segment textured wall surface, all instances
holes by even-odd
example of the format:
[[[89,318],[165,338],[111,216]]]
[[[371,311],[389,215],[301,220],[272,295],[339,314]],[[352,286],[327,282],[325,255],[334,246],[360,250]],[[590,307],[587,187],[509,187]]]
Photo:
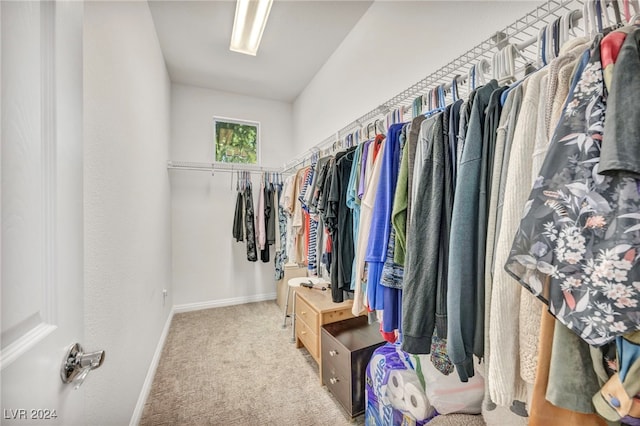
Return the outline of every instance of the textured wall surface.
[[[246,244],[236,242],[232,237],[233,216],[236,198],[236,176],[229,173],[218,172],[213,175],[204,172],[172,170],[170,174],[171,181],[174,303],[178,305],[197,303],[206,303],[235,298],[258,300],[265,297],[275,297],[275,286],[272,250],[270,263],[251,263],[246,260]],[[211,162],[214,156],[213,127],[212,122],[213,116],[219,116],[260,122],[262,166],[281,167],[286,160],[292,158],[292,137],[291,104],[189,86],[173,84],[171,95],[171,160]],[[260,175],[253,174],[254,188],[258,188]],[[257,192],[253,198],[257,203]]]
[[[296,154],[300,153],[330,136],[343,127],[438,69],[541,4],[540,1],[375,1],[334,53],[294,103],[294,135]]]
[[[170,189],[167,170],[170,130],[170,83],[147,2],[87,2],[85,6],[84,37],[85,239],[85,302],[86,348],[105,349],[105,364],[93,373],[84,385],[87,393],[87,424],[128,424],[163,328],[172,306],[171,274]],[[162,291],[166,288],[170,295],[164,306]]]

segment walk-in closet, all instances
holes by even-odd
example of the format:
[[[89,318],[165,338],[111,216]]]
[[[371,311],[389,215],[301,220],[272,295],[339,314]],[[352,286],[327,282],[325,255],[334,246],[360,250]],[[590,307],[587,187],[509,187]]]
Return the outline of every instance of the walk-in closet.
[[[640,102],[640,2],[632,0],[461,1],[409,0],[123,0],[0,1],[1,228],[0,351],[2,425],[191,425],[584,426],[640,426]]]

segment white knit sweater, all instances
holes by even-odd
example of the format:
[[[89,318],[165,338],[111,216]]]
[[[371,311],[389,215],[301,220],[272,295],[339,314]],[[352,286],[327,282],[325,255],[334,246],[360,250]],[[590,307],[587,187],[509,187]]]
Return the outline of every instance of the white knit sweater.
[[[519,343],[520,361],[520,377],[527,383],[534,385],[537,368],[537,358],[541,316],[541,303],[534,295],[527,291],[521,292],[519,317],[520,325]],[[546,155],[549,140],[547,135],[545,118],[546,106],[547,75],[543,75],[540,81],[540,88],[535,138],[533,150],[530,179],[527,195],[534,184]]]
[[[491,302],[491,313],[489,330],[491,345],[489,368],[489,389],[491,398],[497,405],[510,406],[513,400],[527,401],[526,383],[521,379],[520,368],[519,338],[521,330],[520,318],[521,296],[521,285],[504,271],[503,266],[508,258],[514,237],[520,223],[524,206],[530,194],[532,166],[531,160],[535,146],[541,85],[541,81],[549,70],[543,69],[530,76],[523,84],[524,93],[522,106],[518,117],[508,165],[505,196],[499,233],[495,253],[495,266]]]
[[[512,90],[508,95],[502,111],[497,131],[494,159],[492,169],[492,178],[488,218],[487,233],[487,239],[485,259],[485,313],[484,332],[485,336],[484,343],[484,368],[483,377],[486,377],[490,360],[491,342],[489,338],[489,328],[491,312],[491,294],[493,275],[494,244],[497,233],[496,225],[502,168],[509,123],[515,121],[512,115],[518,113],[513,108],[515,95],[521,88],[518,87]],[[485,400],[489,395],[488,380],[485,380]]]

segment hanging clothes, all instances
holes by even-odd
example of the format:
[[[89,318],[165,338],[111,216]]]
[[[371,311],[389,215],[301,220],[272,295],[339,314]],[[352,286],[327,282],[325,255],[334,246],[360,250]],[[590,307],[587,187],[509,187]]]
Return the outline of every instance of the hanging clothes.
[[[330,221],[327,221],[332,242],[332,250],[333,254],[331,268],[332,298],[334,302],[343,302],[345,292],[351,291],[351,280],[354,255],[353,228],[353,217],[346,203],[346,191],[348,186],[351,169],[353,162],[355,148],[336,154],[334,166],[332,170],[331,186],[328,197]]]
[[[450,157],[452,165],[452,180],[454,189],[457,175],[457,167],[458,163],[457,159],[458,147],[458,134],[460,130],[460,112],[464,102],[461,98],[455,102],[453,104],[450,111],[449,127],[448,131],[449,139]]]
[[[282,208],[286,221],[286,238],[284,246],[284,252],[286,253],[288,261],[292,263],[297,263],[297,259],[295,256],[294,246],[295,238],[293,223],[294,207],[295,196],[294,191],[295,187],[294,183],[296,179],[296,174],[292,174],[285,179],[280,198],[280,205]]]
[[[555,323],[553,316],[548,313],[545,307],[543,310],[539,344],[539,354],[535,385],[533,389],[531,407],[529,411],[529,426],[546,426],[550,424],[576,425],[587,426],[603,426],[607,425],[606,421],[602,418],[594,414],[588,414],[580,413],[559,407],[549,402],[546,398],[547,385],[550,375],[551,354],[553,343]]]
[[[491,95],[498,87],[497,81],[493,80],[476,91],[469,120],[469,124],[461,157],[456,187],[456,193],[454,201],[451,227],[447,307],[447,351],[462,381],[466,381],[474,375],[472,355],[473,354],[477,295],[476,296],[478,269],[477,261],[479,248],[474,225],[478,214],[480,177],[482,160],[482,140],[485,112]]]
[[[350,290],[355,289],[355,261],[356,257],[355,250],[355,242],[358,238],[360,215],[360,200],[357,194],[358,191],[357,178],[360,174],[362,157],[363,145],[362,143],[355,148],[353,161],[346,193],[346,206],[350,209],[352,217],[353,238],[354,246],[354,254],[351,269],[352,273],[350,285]]]
[[[278,183],[275,187],[274,196],[274,205],[277,206],[278,216],[278,234],[276,237],[276,252],[274,257],[275,271],[275,277],[276,281],[280,280],[284,278],[284,266],[288,258],[286,249],[287,245],[287,219],[285,211],[280,202],[282,198],[283,190],[283,185]]]
[[[379,183],[377,190],[376,199],[372,214],[371,224],[369,232],[369,239],[365,256],[365,260],[368,264],[367,291],[369,308],[373,310],[383,310],[383,289],[380,283],[384,262],[386,258],[388,241],[391,225],[391,213],[399,167],[400,153],[399,137],[404,124],[394,124],[389,128],[386,145],[381,151],[382,160]]]
[[[422,122],[418,142],[415,169],[414,183],[416,181],[412,218],[408,232],[410,236],[407,242],[407,256],[405,264],[405,281],[403,285],[403,350],[417,354],[430,354],[433,333],[436,325],[436,308],[441,319],[446,319],[446,297],[437,300],[439,286],[441,297],[445,295],[443,276],[439,274],[440,234],[442,227],[442,198],[444,191],[444,154],[445,146],[443,138],[443,114],[439,113]],[[441,323],[440,337],[446,337],[446,327]]]
[[[307,263],[307,267],[310,276],[317,276],[317,238],[318,222],[311,210],[313,210],[309,204],[312,199],[314,180],[317,180],[317,162],[313,160],[305,179],[305,184],[300,195],[300,200],[305,213],[305,218],[307,225],[307,230],[306,234],[307,240],[306,245]]]
[[[640,290],[633,285],[639,278],[632,264],[637,252],[634,237],[633,218],[638,209],[636,179],[625,177],[601,177],[597,172],[604,121],[605,102],[599,50],[597,45],[567,105],[564,120],[559,125],[542,170],[540,182],[534,187],[527,211],[516,237],[505,269],[549,306],[550,311],[561,322],[576,332],[588,343],[599,346],[630,330],[640,326],[640,318],[636,318],[637,302],[635,296]],[[545,263],[524,275],[522,268],[525,263],[531,255]],[[542,286],[540,277],[551,274],[548,289]],[[567,178],[560,182],[556,177],[559,173]],[[530,248],[537,243],[536,250]]]
[[[264,176],[261,180],[260,185],[258,191],[258,200],[257,207],[255,212],[256,218],[256,231],[258,247],[260,251],[264,250],[266,243],[266,231],[265,208],[265,189]]]
[[[518,286],[514,286],[512,281],[498,266],[494,271],[491,304],[492,311],[490,327],[491,359],[489,364],[490,394],[492,401],[503,406],[510,406],[513,401],[526,401],[527,397],[526,383],[521,377],[519,355],[519,333],[528,326],[520,322],[520,313],[523,296]],[[524,191],[509,190],[513,188],[529,187],[531,183],[531,159],[533,155],[540,98],[542,81],[548,72],[547,67],[530,76],[522,83],[523,99],[510,148],[510,157],[507,164],[505,188],[505,195],[495,250],[495,265],[502,265],[507,255],[509,242],[512,238],[526,200]]]
[[[405,262],[407,222],[408,197],[409,151],[410,137],[409,135],[403,147],[398,174],[398,179],[395,192],[391,217],[392,227],[392,231],[394,234],[394,239],[393,260],[397,265],[404,266]],[[412,123],[406,126],[410,135]]]
[[[250,182],[248,182],[244,190],[245,222],[245,230],[247,249],[247,260],[254,262],[258,260],[256,244],[255,226],[255,222],[252,191]]]
[[[361,315],[368,305],[367,298],[368,284],[365,269],[365,257],[368,244],[368,237],[371,228],[372,212],[376,201],[377,189],[379,182],[382,162],[380,157],[374,162],[371,147],[367,159],[367,172],[365,176],[364,194],[361,203],[360,230],[357,243],[356,254],[356,282],[354,292],[354,300],[352,308],[352,313],[357,316]],[[370,147],[380,144],[383,149],[386,142],[384,135],[377,135]]]
[[[519,84],[509,90],[503,108],[498,128],[496,130],[496,143],[492,174],[491,193],[490,197],[487,230],[487,240],[485,260],[485,295],[484,344],[484,369],[487,374],[490,370],[491,357],[490,352],[491,340],[489,336],[489,327],[493,308],[491,304],[491,296],[493,289],[494,254],[496,241],[500,231],[501,211],[506,189],[506,172],[515,128],[522,101],[523,86]],[[494,404],[490,397],[489,386],[490,380],[485,380],[485,398],[486,404]]]
[[[396,234],[393,226],[390,226],[387,246],[386,257],[383,266],[380,282],[383,294],[383,313],[381,330],[386,339],[392,343],[396,341],[395,330],[401,330],[402,322],[402,285],[404,278],[404,267],[394,262],[396,243]],[[400,165],[406,143],[408,124],[404,124],[398,134],[399,152],[397,159],[397,169],[395,177],[392,175],[388,177],[396,182],[396,189],[401,165]],[[392,206],[389,212],[390,215],[387,221],[391,223],[391,216],[393,209],[393,201]],[[395,190],[392,198],[395,203]]]
[[[479,192],[477,218],[477,244],[478,248],[476,260],[477,268],[476,272],[477,276],[476,281],[478,285],[476,291],[476,315],[473,352],[479,359],[484,357],[484,329],[485,307],[485,263],[487,236],[488,218],[492,177],[492,167],[495,156],[497,137],[497,130],[502,109],[502,105],[500,101],[502,95],[509,87],[501,87],[492,92],[486,109],[483,133],[482,152],[480,170]]]
[[[273,182],[269,182],[265,194],[267,202],[265,202],[266,233],[266,245],[274,245],[276,242],[276,232],[277,210],[277,205],[274,201],[278,198],[273,196],[276,191]]]
[[[235,242],[240,242],[244,240],[243,223],[243,215],[244,205],[242,192],[239,189],[237,193],[236,202],[234,215],[233,230],[232,229],[233,238],[237,241]]]
[[[305,248],[306,244],[305,227],[305,219],[301,201],[298,196],[300,193],[310,168],[309,167],[298,170],[293,181],[292,191],[292,233],[294,238],[292,251],[289,252],[293,262],[300,264],[307,264],[307,257]]]
[[[360,315],[367,311],[378,320],[383,337],[392,342],[400,335],[403,350],[412,353],[432,353],[431,361],[443,375],[455,371],[463,383],[479,370],[485,381],[484,410],[491,410],[496,404],[511,408],[510,415],[527,417],[533,426],[554,422],[569,426],[604,425],[594,413],[593,403],[609,416],[615,416],[610,407],[633,424],[635,411],[617,412],[604,384],[628,391],[640,368],[626,371],[629,375],[609,383],[616,365],[616,344],[640,326],[636,303],[640,298],[639,236],[640,164],[634,143],[640,134],[640,108],[635,108],[630,87],[640,87],[640,32],[627,28],[628,38],[616,33],[587,49],[586,38],[577,38],[560,47],[560,19],[544,32],[545,67],[504,88],[493,80],[471,92],[467,101],[459,100],[429,116],[419,115],[407,124],[391,124],[387,134],[321,160],[305,173],[296,194],[304,209],[297,241],[304,241],[310,268],[322,258],[330,273],[333,301],[342,302],[353,289],[353,314]]]
[[[271,221],[271,217],[273,209],[272,206],[272,196],[269,188],[270,184],[263,179],[262,186],[262,201],[263,205],[262,216],[264,231],[264,244],[261,249],[260,257],[262,262],[267,263],[270,261],[270,247],[268,226]],[[271,233],[271,243],[272,245],[275,238],[275,227],[273,223]]]

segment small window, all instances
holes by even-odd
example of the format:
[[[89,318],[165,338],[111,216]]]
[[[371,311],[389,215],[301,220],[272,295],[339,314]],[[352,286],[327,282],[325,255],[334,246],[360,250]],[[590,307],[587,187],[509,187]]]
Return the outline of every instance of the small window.
[[[215,162],[228,163],[256,164],[260,164],[259,151],[260,124],[255,122],[217,117],[214,117],[213,121],[214,127],[215,149]]]

